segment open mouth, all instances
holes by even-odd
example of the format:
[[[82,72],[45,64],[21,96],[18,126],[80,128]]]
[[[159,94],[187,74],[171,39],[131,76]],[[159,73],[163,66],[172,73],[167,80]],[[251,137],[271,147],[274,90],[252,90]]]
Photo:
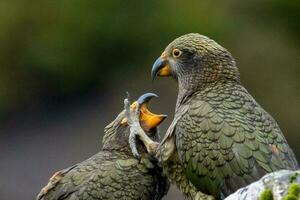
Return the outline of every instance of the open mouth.
[[[159,97],[155,94],[151,93],[147,93],[141,96],[140,96],[138,100],[131,104],[131,109],[136,109],[137,106],[140,105],[139,110],[140,108],[140,117],[139,115],[140,123],[141,127],[146,131],[148,131],[156,127],[163,122],[163,120],[168,116],[161,114],[155,114],[151,112],[148,108],[148,104],[151,99],[155,97]],[[127,123],[127,118],[124,118],[121,123],[123,124]]]

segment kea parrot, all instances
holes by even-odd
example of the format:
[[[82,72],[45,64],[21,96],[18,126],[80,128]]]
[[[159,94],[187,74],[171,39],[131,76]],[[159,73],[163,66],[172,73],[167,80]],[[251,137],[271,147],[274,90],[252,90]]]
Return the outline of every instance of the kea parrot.
[[[298,169],[298,163],[292,150],[288,144],[275,120],[258,104],[241,83],[239,71],[234,59],[229,51],[210,38],[196,33],[190,33],[182,36],[171,42],[155,62],[152,68],[152,78],[171,76],[178,82],[178,94],[174,118],[163,139],[156,149],[152,149],[152,153],[155,153],[171,183],[175,183],[182,192],[190,199],[210,199],[213,195],[214,199],[222,199],[237,190],[259,179],[265,174],[282,169],[288,169],[293,170]],[[146,145],[154,147],[156,143],[144,139]],[[140,135],[138,131],[132,132],[141,138],[147,135]]]
[[[158,165],[157,160],[150,156],[142,143],[137,141],[133,146],[141,152],[139,160],[132,155],[128,138],[130,133],[129,121],[124,110],[118,115],[116,119],[107,126],[104,131],[103,146],[101,151],[87,160],[68,168],[57,172],[53,175],[49,182],[41,191],[37,196],[37,200],[130,200],[159,200],[166,194],[169,188],[169,183],[166,177],[162,174],[162,170]],[[157,96],[152,93],[146,93],[130,106],[129,100],[126,98],[126,106],[132,109],[139,107],[140,111],[138,119],[140,125],[152,141],[159,141],[158,125],[165,119],[166,115],[157,115],[152,113],[148,110],[147,105],[150,99]]]

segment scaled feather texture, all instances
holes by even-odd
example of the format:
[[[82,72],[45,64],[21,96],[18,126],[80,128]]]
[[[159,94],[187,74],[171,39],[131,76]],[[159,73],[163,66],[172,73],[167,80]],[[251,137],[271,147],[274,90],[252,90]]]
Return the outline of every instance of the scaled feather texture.
[[[209,38],[192,32],[176,39],[168,45],[162,55],[153,66],[152,75],[158,75],[164,68],[169,67],[170,74],[178,83],[179,91],[174,119],[157,151],[157,156],[171,182],[177,184],[178,188],[190,199],[197,199],[195,195],[199,191],[209,195],[213,195],[216,199],[221,199],[236,191],[236,190],[257,180],[268,173],[282,169],[296,170],[298,166],[294,153],[288,144],[275,120],[258,104],[241,83],[239,71],[233,58],[227,50]]]
[[[169,188],[168,182],[162,173],[162,171],[154,159],[147,154],[144,146],[139,142],[137,146],[140,152],[143,152],[140,161],[135,158],[131,153],[128,142],[129,129],[128,125],[123,125],[119,122],[126,116],[124,110],[114,121],[105,128],[105,134],[103,140],[103,149],[99,153],[84,161],[71,167],[55,173],[46,186],[42,190],[36,200],[125,200],[159,200],[166,194]],[[157,129],[155,129],[149,134],[153,140],[157,140],[158,136]]]

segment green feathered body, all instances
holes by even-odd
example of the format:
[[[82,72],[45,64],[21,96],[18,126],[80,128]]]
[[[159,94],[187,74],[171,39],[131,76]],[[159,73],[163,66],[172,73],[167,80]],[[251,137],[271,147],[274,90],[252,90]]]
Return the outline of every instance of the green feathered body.
[[[195,187],[202,191],[214,195],[217,199],[221,194],[227,196],[238,189],[249,184],[258,179],[267,173],[281,169],[297,169],[298,165],[295,157],[292,151],[288,145],[282,133],[274,119],[258,104],[241,84],[234,82],[218,82],[210,84],[202,90],[194,93],[178,107],[187,106],[184,113],[180,113],[181,117],[178,121],[174,130],[174,137],[176,137],[176,145],[179,157],[184,168],[185,174]]]
[[[116,199],[121,200],[140,200],[160,199],[159,189],[161,189],[159,183],[161,177],[155,175],[159,170],[147,158],[143,158],[141,162],[121,152],[116,152],[102,151],[87,160],[72,167],[58,172],[50,181],[46,190],[42,191],[38,199],[47,200],[64,199],[73,200],[94,200],[98,199],[105,200],[105,199],[110,200]]]
[[[167,193],[169,186],[167,179],[163,176],[161,168],[157,165],[157,161],[147,154],[145,149],[139,141],[137,146],[141,154],[141,161],[137,160],[132,154],[128,143],[129,127],[126,125],[121,125],[120,122],[124,117],[124,111],[117,118],[117,119],[106,127],[103,142],[103,149],[99,153],[84,161],[71,167],[55,173],[46,186],[42,190],[36,200],[159,200]],[[158,133],[156,129],[153,133],[149,133],[155,141],[158,137]]]
[[[172,184],[175,184],[180,191],[185,195],[187,199],[192,200],[213,200],[213,197],[209,195],[205,194],[196,187],[193,184],[189,179],[189,177],[185,175],[185,169],[179,159],[177,152],[174,152],[171,156],[169,160],[165,162],[163,162],[163,168],[166,175]]]
[[[172,76],[178,83],[179,90],[174,119],[161,144],[157,155],[161,162],[165,163],[166,172],[173,166],[167,164],[175,153],[179,164],[183,170],[183,175],[195,186],[197,190],[212,195],[217,199],[225,197],[242,187],[258,179],[267,173],[282,169],[297,169],[298,165],[295,157],[276,122],[254,99],[241,84],[240,74],[234,59],[229,51],[210,38],[196,33],[191,33],[180,36],[171,42],[160,57],[154,62],[151,73],[153,77],[160,75],[164,69],[164,76]],[[185,195],[190,193],[184,191]]]

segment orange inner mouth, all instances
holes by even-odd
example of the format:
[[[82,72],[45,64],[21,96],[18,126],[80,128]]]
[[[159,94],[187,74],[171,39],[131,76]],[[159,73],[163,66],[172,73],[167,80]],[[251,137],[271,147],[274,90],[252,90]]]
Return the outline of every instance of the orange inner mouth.
[[[158,126],[166,117],[166,115],[158,115],[153,113],[149,111],[147,107],[147,103],[143,103],[140,107],[140,114],[139,118],[141,126],[145,131],[148,131]],[[131,109],[136,109],[137,103],[138,102],[135,102],[130,105]],[[122,124],[127,124],[127,118],[124,118],[121,123]]]

